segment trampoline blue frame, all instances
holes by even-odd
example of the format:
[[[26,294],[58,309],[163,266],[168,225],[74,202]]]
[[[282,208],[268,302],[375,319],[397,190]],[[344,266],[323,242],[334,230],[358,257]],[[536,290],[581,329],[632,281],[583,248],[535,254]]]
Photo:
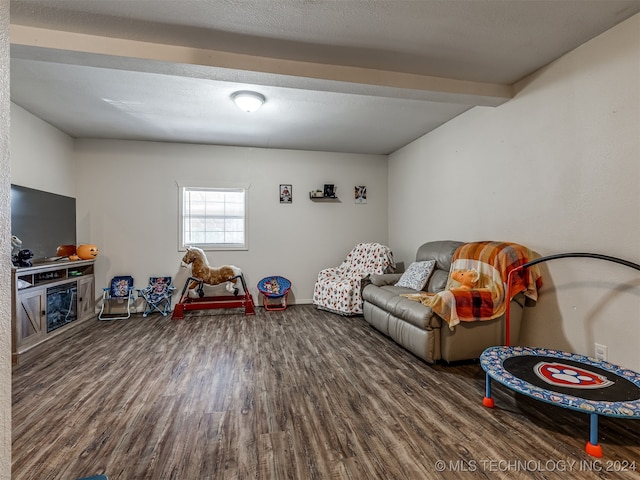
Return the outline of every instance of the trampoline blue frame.
[[[502,365],[505,360],[514,356],[531,355],[548,356],[558,360],[572,360],[588,366],[597,367],[628,380],[640,390],[640,373],[600,360],[577,354],[550,349],[527,347],[513,347],[509,346],[510,330],[510,312],[508,304],[505,316],[505,346],[490,347],[481,354],[480,363],[486,373],[485,396],[482,403],[491,409],[495,404],[491,396],[491,378],[510,389],[540,401],[590,414],[590,435],[584,451],[595,457],[602,457],[602,449],[598,442],[598,415],[634,419],[640,419],[640,398],[626,402],[611,402],[590,400],[545,389],[534,385],[509,373]],[[511,298],[511,282],[512,274],[527,267],[554,259],[582,257],[604,260],[620,264],[640,271],[640,265],[626,260],[606,255],[590,253],[564,253],[538,258],[513,269],[508,275],[507,284],[507,298]]]

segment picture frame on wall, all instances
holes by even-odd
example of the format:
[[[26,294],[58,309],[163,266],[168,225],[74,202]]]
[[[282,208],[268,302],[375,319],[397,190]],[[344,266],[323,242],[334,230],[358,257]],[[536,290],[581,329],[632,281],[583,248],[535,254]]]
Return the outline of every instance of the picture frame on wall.
[[[336,196],[336,190],[334,184],[324,184],[323,191],[323,193],[324,197],[331,198],[335,198]]]
[[[365,186],[355,186],[354,197],[356,205],[357,204],[366,204],[367,202],[367,187]]]
[[[279,193],[280,203],[287,204],[293,203],[292,202],[292,185],[290,184],[280,184],[279,191]]]

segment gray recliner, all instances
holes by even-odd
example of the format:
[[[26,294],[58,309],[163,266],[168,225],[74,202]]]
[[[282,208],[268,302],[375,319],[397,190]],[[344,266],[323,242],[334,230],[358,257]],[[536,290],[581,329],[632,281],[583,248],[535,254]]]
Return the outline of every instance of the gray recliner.
[[[405,287],[395,286],[402,274],[395,274],[372,275],[362,293],[364,318],[371,325],[419,357],[430,363],[439,361],[452,362],[477,359],[485,349],[491,346],[504,344],[505,339],[504,322],[504,315],[492,320],[473,322],[463,322],[455,326],[453,330],[429,307],[400,295],[419,292]],[[416,256],[416,261],[436,260],[435,268],[423,290],[432,293],[442,291],[447,283],[454,253],[464,243],[455,241],[435,241],[426,243],[419,247]],[[511,300],[510,311],[510,342],[516,344],[519,336],[525,297],[521,293]]]

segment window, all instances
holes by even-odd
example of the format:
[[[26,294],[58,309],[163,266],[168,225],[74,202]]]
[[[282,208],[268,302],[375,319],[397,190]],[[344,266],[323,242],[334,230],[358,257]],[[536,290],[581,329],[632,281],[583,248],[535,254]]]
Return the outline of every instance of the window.
[[[184,249],[189,246],[196,246],[206,250],[227,249],[245,250],[248,248],[246,231],[247,219],[247,187],[218,188],[180,187],[180,209],[179,248]]]

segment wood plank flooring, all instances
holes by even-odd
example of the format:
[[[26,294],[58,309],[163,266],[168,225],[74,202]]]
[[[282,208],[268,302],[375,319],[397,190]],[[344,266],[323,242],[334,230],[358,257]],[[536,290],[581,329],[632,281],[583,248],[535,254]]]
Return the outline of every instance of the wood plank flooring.
[[[583,452],[589,429],[588,416],[535,402],[494,384],[495,410],[483,408],[484,376],[479,365],[447,366],[427,365],[370,327],[361,317],[345,318],[301,304],[280,312],[259,309],[256,316],[244,316],[242,310],[217,310],[187,313],[185,320],[175,321],[157,315],[110,322],[91,321],[64,343],[52,343],[34,360],[13,370],[13,480],[73,479],[103,473],[111,480],[166,479],[345,479],[576,478],[632,479],[640,477],[640,422],[602,417],[599,430],[605,457],[597,460]],[[637,471],[618,471],[635,462]]]

